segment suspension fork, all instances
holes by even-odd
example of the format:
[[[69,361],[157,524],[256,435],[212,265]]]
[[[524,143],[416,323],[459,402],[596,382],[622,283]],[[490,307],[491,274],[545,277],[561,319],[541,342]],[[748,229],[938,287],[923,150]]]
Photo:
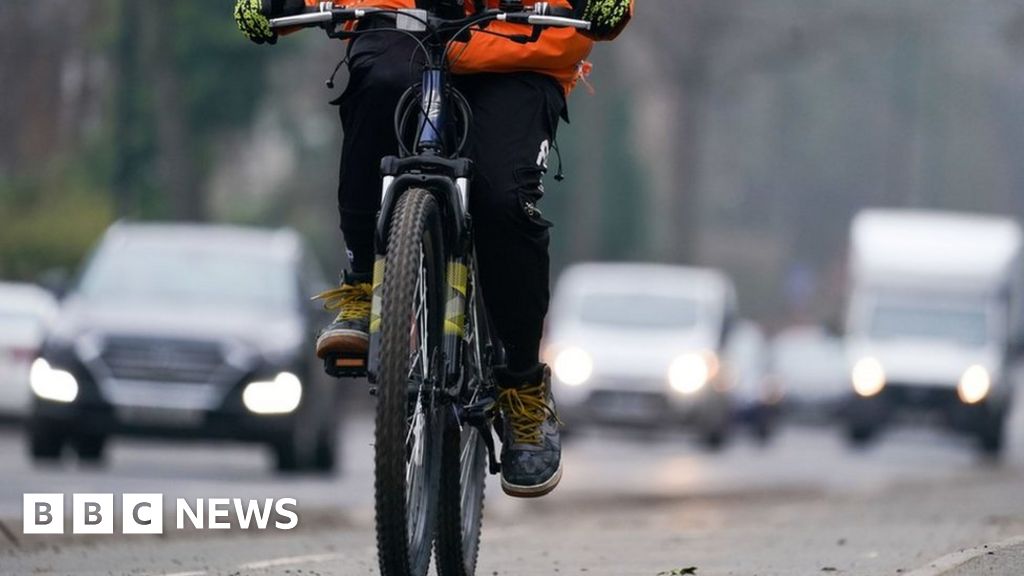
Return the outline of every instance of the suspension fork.
[[[465,380],[463,356],[465,349],[467,318],[467,307],[470,296],[470,271],[468,255],[472,253],[472,245],[469,234],[469,178],[465,175],[460,175],[455,182],[456,196],[452,199],[458,205],[454,207],[459,213],[456,217],[463,224],[455,228],[462,233],[457,235],[455,240],[462,248],[456,252],[451,252],[447,262],[446,285],[447,292],[445,310],[443,346],[445,366],[449,392],[457,396]],[[474,343],[478,336],[474,334]],[[472,328],[477,329],[475,322]]]
[[[369,330],[369,343],[367,365],[367,379],[372,384],[376,384],[380,361],[379,356],[381,333],[381,316],[383,285],[385,270],[386,254],[377,253],[375,257],[372,278],[372,294]]]
[[[469,295],[469,269],[465,257],[450,257],[447,262],[446,285],[447,298],[445,308],[443,346],[446,372],[449,391],[457,395],[463,381],[464,366],[463,362],[464,344],[466,336],[466,308]]]

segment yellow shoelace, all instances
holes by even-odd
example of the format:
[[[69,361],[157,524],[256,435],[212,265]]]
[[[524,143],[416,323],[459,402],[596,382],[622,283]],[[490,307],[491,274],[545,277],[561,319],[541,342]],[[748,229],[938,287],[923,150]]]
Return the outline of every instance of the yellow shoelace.
[[[372,293],[372,285],[368,283],[359,283],[354,285],[343,284],[339,287],[327,290],[313,297],[312,300],[324,300],[324,309],[332,311],[340,311],[335,321],[368,319],[371,313]]]
[[[549,415],[557,418],[552,410],[545,400],[545,391],[542,384],[538,384],[519,388],[507,388],[500,391],[498,398],[498,403],[512,428],[515,443],[540,445],[542,440],[541,425]]]

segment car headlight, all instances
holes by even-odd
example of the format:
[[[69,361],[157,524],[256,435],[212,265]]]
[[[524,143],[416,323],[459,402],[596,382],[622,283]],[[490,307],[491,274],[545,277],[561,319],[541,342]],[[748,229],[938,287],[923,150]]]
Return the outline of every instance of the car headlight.
[[[584,384],[591,376],[593,372],[593,360],[587,351],[577,347],[571,347],[560,351],[554,359],[553,370],[559,381],[571,386],[578,386]]]
[[[960,400],[967,404],[975,404],[985,399],[989,393],[991,386],[991,379],[987,370],[983,367],[979,365],[973,365],[966,370],[961,377],[957,389]]]
[[[77,398],[79,387],[78,382],[71,373],[63,370],[55,369],[43,358],[38,358],[32,364],[30,370],[30,386],[35,395],[43,399],[65,403],[73,402]]]
[[[882,365],[877,359],[870,357],[865,357],[860,360],[854,365],[851,376],[854,391],[860,396],[865,397],[871,397],[880,393],[884,388],[886,384],[886,379],[884,369]]]
[[[257,414],[285,414],[293,412],[299,405],[302,397],[302,386],[298,376],[288,372],[281,372],[271,381],[255,381],[248,384],[243,391],[242,397],[245,407],[250,411]]]
[[[718,369],[718,360],[716,354],[709,352],[701,353],[686,353],[674,359],[669,366],[668,377],[670,386],[675,390],[684,394],[693,394],[699,391],[716,376]]]

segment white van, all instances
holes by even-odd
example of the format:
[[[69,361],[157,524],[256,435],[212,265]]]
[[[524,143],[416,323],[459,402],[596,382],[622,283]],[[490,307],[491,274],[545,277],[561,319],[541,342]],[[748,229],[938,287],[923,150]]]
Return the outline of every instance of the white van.
[[[717,448],[724,441],[731,425],[734,379],[723,359],[723,344],[735,319],[736,296],[731,280],[716,270],[654,264],[581,264],[568,269],[561,277],[553,299],[545,345],[545,358],[552,367],[554,392],[562,419],[570,426],[591,422],[655,426],[683,424],[695,428],[706,445]]]
[[[909,210],[867,210],[858,215],[851,226],[849,264],[850,278],[845,341],[853,398],[848,410],[848,432],[852,441],[863,444],[889,423],[913,414],[929,416],[946,426],[975,434],[984,452],[997,453],[1002,447],[1003,424],[1010,405],[1012,390],[1008,367],[1021,336],[1021,229],[1014,220],[1004,217]]]

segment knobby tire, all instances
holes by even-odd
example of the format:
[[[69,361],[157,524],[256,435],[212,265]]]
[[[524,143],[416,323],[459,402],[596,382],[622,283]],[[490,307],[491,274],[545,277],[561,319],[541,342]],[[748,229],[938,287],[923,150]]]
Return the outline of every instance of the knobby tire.
[[[391,224],[382,290],[375,452],[375,505],[379,563],[382,576],[424,576],[429,568],[432,546],[441,459],[441,446],[444,422],[440,400],[426,385],[419,386],[420,394],[410,393],[410,369],[416,367],[418,361],[436,376],[439,370],[444,298],[443,286],[444,268],[440,212],[436,201],[430,193],[421,189],[409,189],[399,200]],[[409,450],[407,440],[417,404],[423,406],[423,450],[419,461],[423,463],[424,482],[410,500],[406,469],[416,462],[415,450]],[[418,358],[411,351],[419,347],[421,320],[414,309],[419,294],[422,298],[421,276],[426,285],[426,297],[422,307],[429,322],[426,331],[428,359]],[[409,526],[410,512],[414,518],[424,518],[418,530]]]

